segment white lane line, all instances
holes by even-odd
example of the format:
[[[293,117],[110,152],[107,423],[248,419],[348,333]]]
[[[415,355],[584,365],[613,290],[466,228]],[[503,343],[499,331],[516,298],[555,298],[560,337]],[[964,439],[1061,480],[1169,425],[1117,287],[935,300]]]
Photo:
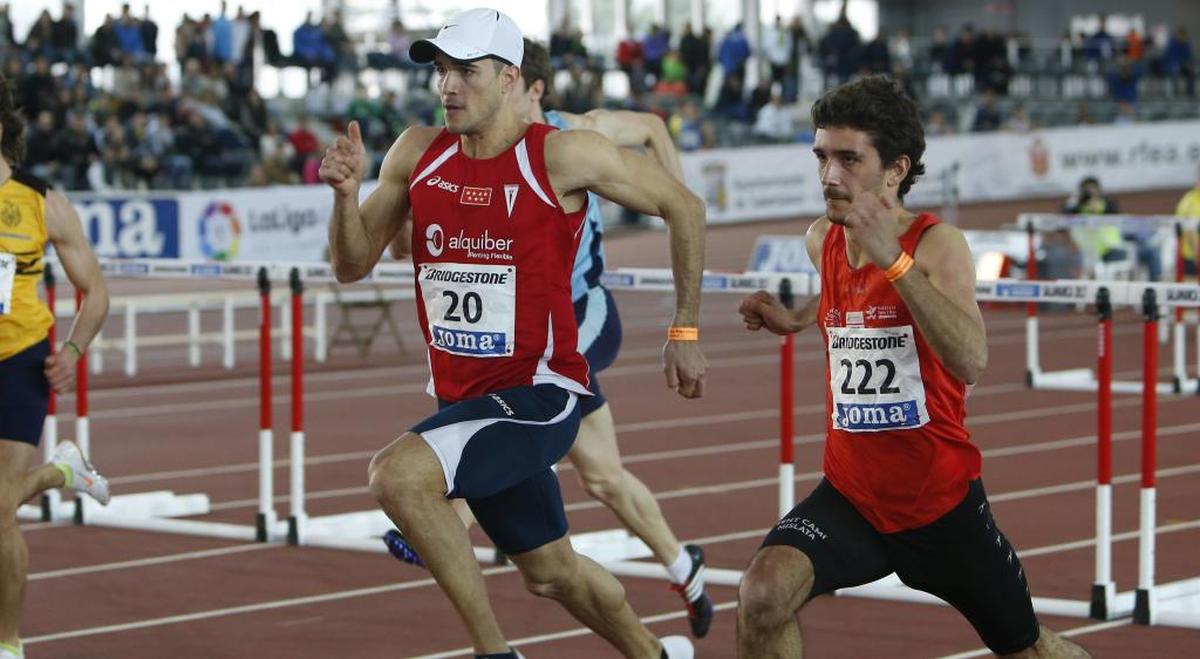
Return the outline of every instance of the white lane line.
[[[1118,620],[1099,623],[1057,632],[1059,635],[1065,637],[1075,637],[1116,628],[1128,625],[1132,623],[1132,619],[1128,618]],[[966,659],[974,657],[995,656],[986,647],[966,652],[940,657],[939,659]]]
[[[142,620],[133,622],[78,629],[25,638],[22,642],[27,645],[135,630],[167,625],[252,613],[277,609],[364,597],[437,585],[433,578],[426,578],[417,580],[371,587],[346,590],[309,596],[267,601],[245,605]],[[485,576],[516,571],[514,566],[488,568],[482,571]]]
[[[28,581],[45,580],[91,573],[106,572],[201,559],[282,547],[283,545],[260,543],[249,544],[203,550],[125,561],[71,568],[35,573],[28,575]]]
[[[508,641],[512,647],[519,650],[525,646],[588,635],[593,633],[588,627],[580,627],[572,629],[515,639]],[[471,656],[474,650],[470,646],[433,654],[419,655],[412,659],[447,659],[455,657]],[[647,625],[684,618],[688,615],[685,610],[642,617],[641,622]],[[715,611],[723,611],[737,608],[737,601],[728,601],[713,605]]]

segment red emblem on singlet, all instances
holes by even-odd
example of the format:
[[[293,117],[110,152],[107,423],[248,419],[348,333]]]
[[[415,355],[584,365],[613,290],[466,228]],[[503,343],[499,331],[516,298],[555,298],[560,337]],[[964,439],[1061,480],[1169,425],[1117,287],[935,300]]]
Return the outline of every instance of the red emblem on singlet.
[[[489,206],[491,202],[492,192],[492,188],[488,187],[480,187],[464,186],[460,199],[460,203],[464,205],[481,206]]]

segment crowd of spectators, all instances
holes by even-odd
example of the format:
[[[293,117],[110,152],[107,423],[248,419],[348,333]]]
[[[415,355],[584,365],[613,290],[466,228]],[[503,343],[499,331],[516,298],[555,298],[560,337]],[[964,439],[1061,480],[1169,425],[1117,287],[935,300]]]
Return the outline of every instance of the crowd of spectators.
[[[436,99],[429,94],[430,69],[413,65],[406,52],[415,35],[397,19],[372,39],[352,39],[338,10],[318,20],[311,12],[292,34],[291,52],[285,56],[278,33],[262,26],[258,12],[230,11],[223,1],[218,15],[185,16],[174,32],[174,54],[159,53],[160,30],[146,5],[140,18],[126,4],[118,16],[108,16],[91,35],[82,35],[71,5],[65,3],[57,19],[45,10],[21,40],[14,33],[7,6],[0,5],[0,58],[30,125],[28,167],[70,189],[198,187],[224,185],[314,182],[323,141],[350,119],[359,119],[376,160],[407,124],[437,122]],[[969,80],[973,102],[926,100],[928,134],[1001,130],[1024,132],[1052,122],[1036,105],[1010,93],[1014,75],[1031,67],[1102,77],[1110,99],[1102,106],[1079,100],[1067,121],[1127,123],[1142,116],[1140,92],[1146,77],[1169,82],[1173,95],[1194,96],[1195,64],[1186,28],[1146,37],[1135,30],[1114,37],[1102,18],[1094,34],[1067,34],[1053,52],[1037,52],[1026,36],[964,26],[952,37],[945,27],[920,40],[901,30],[881,30],[874,39],[864,40],[844,12],[819,35],[811,35],[799,18],[764,23],[757,48],[740,23],[721,35],[685,23],[676,35],[661,24],[621,40],[610,54],[589,52],[582,31],[565,21],[549,35],[551,62],[563,75],[552,103],[574,113],[606,105],[653,111],[663,117],[681,149],[690,150],[728,144],[801,141],[812,136],[801,106],[801,91],[814,82],[822,87],[869,73],[888,73],[918,96],[928,96],[927,76],[940,75]],[[348,83],[333,112],[309,116],[300,104],[263,100],[256,88],[256,74],[262,66],[304,68],[312,85]],[[626,75],[629,93],[624,99],[605,99],[604,78],[610,66]],[[399,71],[404,85],[375,85],[381,93],[369,95],[361,71]],[[754,57],[763,64],[761,77],[747,70]]]

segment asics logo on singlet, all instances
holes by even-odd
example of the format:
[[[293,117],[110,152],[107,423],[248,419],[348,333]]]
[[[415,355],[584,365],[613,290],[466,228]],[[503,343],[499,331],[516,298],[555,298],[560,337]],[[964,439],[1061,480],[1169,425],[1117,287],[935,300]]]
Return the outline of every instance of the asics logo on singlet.
[[[454,193],[458,193],[460,190],[460,185],[443,179],[439,176],[434,176],[426,180],[426,185],[431,187],[435,186],[443,190]]]

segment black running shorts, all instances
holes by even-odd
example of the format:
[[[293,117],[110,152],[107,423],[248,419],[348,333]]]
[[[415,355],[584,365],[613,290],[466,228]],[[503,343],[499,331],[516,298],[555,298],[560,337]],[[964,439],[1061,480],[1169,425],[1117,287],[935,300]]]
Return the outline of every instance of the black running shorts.
[[[893,572],[909,587],[935,595],[951,604],[965,616],[991,651],[1003,656],[1029,648],[1039,639],[1039,624],[1033,610],[1025,576],[1019,558],[992,518],[982,481],[972,481],[965,499],[943,517],[921,528],[894,533],[880,533],[827,481],[823,479],[816,489],[775,526],[764,541],[763,546],[784,545],[798,548],[814,565],[814,586],[809,598],[838,589],[870,583]]]

